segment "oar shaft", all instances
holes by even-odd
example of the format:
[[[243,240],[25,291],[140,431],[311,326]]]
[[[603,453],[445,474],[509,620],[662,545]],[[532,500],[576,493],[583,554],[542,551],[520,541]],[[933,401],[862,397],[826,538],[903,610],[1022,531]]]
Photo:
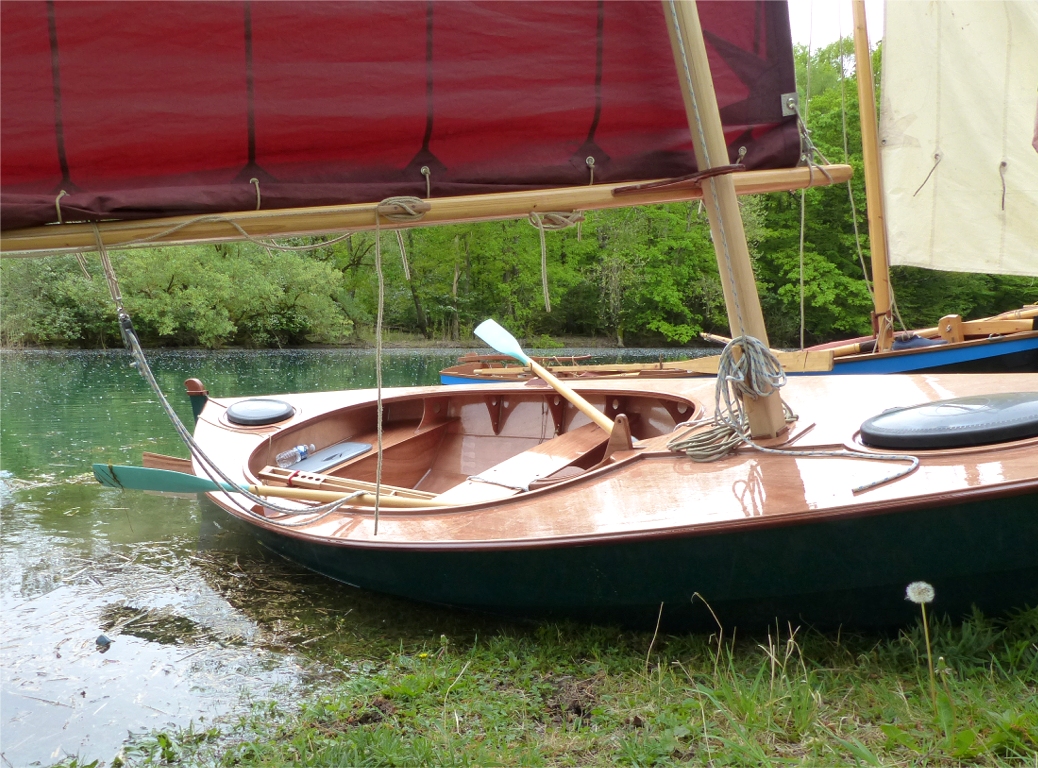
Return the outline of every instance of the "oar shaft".
[[[352,494],[339,491],[329,491],[301,488],[292,488],[276,486],[261,486],[251,485],[246,488],[255,495],[309,501],[315,501],[323,503],[337,501]],[[391,496],[383,493],[378,501],[382,507],[409,508],[442,507],[444,504],[426,499],[419,499]],[[351,506],[375,506],[375,494],[366,493],[351,500]]]
[[[538,363],[532,360],[529,363],[531,370],[595,423],[611,435],[614,425],[613,421],[597,409],[572,389],[560,381],[546,369]]]

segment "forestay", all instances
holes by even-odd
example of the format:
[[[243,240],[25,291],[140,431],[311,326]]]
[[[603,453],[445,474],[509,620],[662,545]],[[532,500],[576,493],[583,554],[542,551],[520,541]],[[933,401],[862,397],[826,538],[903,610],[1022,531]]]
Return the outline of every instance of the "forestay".
[[[881,117],[881,157],[891,263],[944,270],[1038,276],[1038,147],[1034,146],[1038,97],[1038,4],[1026,2],[963,1],[945,2],[887,2],[883,54]]]

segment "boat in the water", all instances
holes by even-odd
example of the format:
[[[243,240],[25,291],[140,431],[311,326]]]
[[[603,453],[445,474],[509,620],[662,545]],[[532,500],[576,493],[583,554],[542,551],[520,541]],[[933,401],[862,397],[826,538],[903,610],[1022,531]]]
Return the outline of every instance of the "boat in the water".
[[[901,623],[915,614],[902,597],[907,582],[926,579],[938,590],[934,609],[960,615],[974,605],[993,613],[1038,601],[1038,374],[802,377],[784,382],[783,368],[809,371],[832,352],[770,354],[736,195],[845,181],[847,166],[801,167],[788,15],[783,3],[668,3],[191,4],[3,3],[4,181],[0,246],[6,254],[99,252],[127,346],[191,451],[191,460],[149,456],[144,467],[94,466],[100,481],[124,488],[203,492],[274,551],[342,582],[420,600],[510,615],[665,625],[762,624],[778,619],[859,625]],[[566,384],[499,336],[490,346],[530,367],[539,382],[210,398],[201,382],[188,380],[196,424],[191,435],[160,392],[122,300],[108,248],[406,227],[701,198],[710,220],[734,340],[706,377],[628,377]],[[169,104],[190,105],[191,120],[169,120]]]
[[[876,352],[876,337],[872,336],[810,347],[800,353],[787,353],[783,363],[790,375],[825,375],[915,373],[1005,373],[1038,371],[1038,329],[1033,330],[1038,322],[1038,307],[1025,307],[993,317],[974,321],[947,320],[955,325],[960,340],[935,343],[941,337],[936,328],[894,335],[894,348],[886,352]],[[548,369],[559,378],[614,378],[691,376],[715,373],[717,366],[716,356],[708,356],[638,364],[594,363],[544,358]],[[469,354],[440,372],[440,384],[525,382],[537,377],[528,367],[493,355],[482,356]],[[728,343],[730,338],[705,334],[711,342]]]
[[[748,447],[714,463],[699,463],[667,446],[690,430],[681,424],[713,415],[714,380],[690,378],[579,382],[579,393],[610,418],[625,414],[632,442],[614,439],[546,385],[477,385],[396,389],[383,391],[381,507],[377,524],[371,496],[315,520],[271,510],[230,493],[209,494],[218,505],[243,522],[273,551],[344,583],[430,602],[521,617],[552,617],[651,625],[662,609],[666,626],[712,626],[711,609],[725,626],[763,624],[777,617],[820,624],[882,625],[910,620],[916,607],[904,601],[904,585],[921,578],[936,586],[938,610],[961,616],[975,606],[993,613],[1038,601],[1038,375],[816,377],[791,380],[781,393],[796,416],[785,436],[761,443],[790,453],[762,453]],[[279,405],[250,398],[207,399],[194,429],[198,446],[233,480],[246,484],[372,492],[378,467],[375,390],[273,395]],[[893,448],[869,447],[861,426],[887,409],[935,402],[917,417],[915,444],[908,423]],[[888,452],[915,454],[920,467],[905,477],[856,494],[854,488],[882,478],[905,463],[863,459]],[[307,443],[316,445],[314,457],[286,470],[274,465],[277,453]],[[971,430],[974,417],[990,431],[978,446],[957,445],[947,435]],[[261,425],[236,424],[236,411],[249,413],[268,408],[277,420]],[[855,451],[859,458],[811,452]]]

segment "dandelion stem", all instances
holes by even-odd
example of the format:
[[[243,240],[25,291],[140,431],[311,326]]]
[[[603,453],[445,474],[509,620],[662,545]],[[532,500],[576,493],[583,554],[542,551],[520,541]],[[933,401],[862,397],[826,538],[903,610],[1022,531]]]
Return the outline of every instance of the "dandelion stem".
[[[920,603],[922,614],[925,643],[927,652],[929,672],[930,688],[932,703],[936,715],[936,709],[937,705],[936,698],[936,683],[931,644],[928,626],[928,621],[925,603]]]

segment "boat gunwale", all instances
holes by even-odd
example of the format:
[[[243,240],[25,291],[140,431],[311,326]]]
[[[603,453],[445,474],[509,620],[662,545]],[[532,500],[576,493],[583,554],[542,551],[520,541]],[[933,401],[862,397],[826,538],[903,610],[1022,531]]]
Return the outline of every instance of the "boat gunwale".
[[[1027,340],[1038,338],[1038,330],[1031,330],[996,336],[979,338],[967,339],[960,342],[949,342],[921,347],[905,348],[880,352],[864,352],[853,355],[847,355],[834,358],[834,364],[884,359],[907,356],[924,352],[948,351],[982,346],[993,344]],[[852,340],[844,343],[852,343],[857,340]],[[867,340],[874,337],[862,337]]]

